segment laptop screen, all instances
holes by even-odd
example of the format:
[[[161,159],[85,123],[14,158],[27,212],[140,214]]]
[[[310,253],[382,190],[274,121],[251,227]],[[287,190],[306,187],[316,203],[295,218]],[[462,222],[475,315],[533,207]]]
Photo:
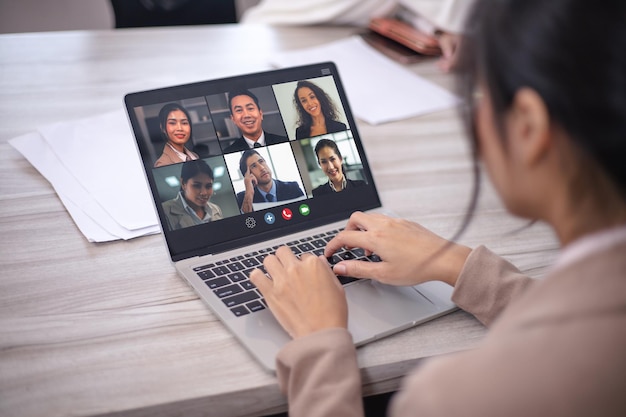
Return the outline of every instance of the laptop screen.
[[[343,87],[334,63],[321,63],[128,94],[125,98],[126,107],[172,261],[230,250],[347,218],[352,212],[380,207],[380,201]]]

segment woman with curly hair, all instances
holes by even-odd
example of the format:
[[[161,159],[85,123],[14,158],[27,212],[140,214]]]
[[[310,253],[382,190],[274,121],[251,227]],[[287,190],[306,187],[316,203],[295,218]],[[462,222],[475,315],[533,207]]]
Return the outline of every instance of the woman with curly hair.
[[[308,81],[299,81],[294,92],[294,103],[298,113],[298,126],[296,130],[296,139],[302,139],[316,136],[328,133],[333,133],[343,131],[347,129],[346,125],[338,121],[339,113],[335,105],[329,96],[320,87],[313,83]]]

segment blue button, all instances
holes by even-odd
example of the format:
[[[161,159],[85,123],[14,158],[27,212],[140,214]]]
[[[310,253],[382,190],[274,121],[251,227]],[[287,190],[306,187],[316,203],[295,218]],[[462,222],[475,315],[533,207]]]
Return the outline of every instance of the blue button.
[[[269,212],[264,215],[264,219],[267,224],[272,224],[274,223],[276,219],[273,213]]]

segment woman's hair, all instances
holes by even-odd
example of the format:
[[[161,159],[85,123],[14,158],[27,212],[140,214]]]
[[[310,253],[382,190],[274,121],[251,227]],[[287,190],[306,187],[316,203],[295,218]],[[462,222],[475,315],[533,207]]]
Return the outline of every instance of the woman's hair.
[[[626,200],[626,91],[626,1],[620,0],[596,3],[585,0],[478,0],[468,21],[460,53],[459,89],[466,100],[465,117],[473,151],[475,184],[468,214],[458,235],[465,229],[475,207],[478,194],[478,144],[474,122],[474,95],[479,84],[484,86],[491,102],[501,135],[506,140],[502,124],[517,92],[526,87],[536,90],[545,103],[552,123],[566,131],[582,158],[605,173]]]
[[[208,175],[211,180],[214,180],[214,174],[212,169],[205,161],[201,159],[196,159],[198,160],[187,161],[182,164],[181,173],[181,186],[189,180],[197,175],[202,173]]]
[[[336,155],[343,161],[343,158],[336,143],[329,139],[320,139],[316,144],[314,150],[316,156],[319,164],[319,152],[322,148],[327,147],[331,148]],[[345,176],[345,168],[342,163],[342,172]]]
[[[188,111],[181,105],[177,103],[169,103],[164,105],[159,112],[158,118],[160,125],[161,133],[166,142],[169,140],[165,128],[169,114],[173,111],[179,110],[183,112],[189,122],[190,134],[190,139],[193,133],[191,119]]]
[[[465,94],[471,104],[471,94],[479,81],[484,82],[498,120],[504,120],[503,115],[510,107],[517,91],[525,86],[535,90],[544,100],[552,122],[566,131],[576,145],[605,171],[626,198],[626,90],[626,1],[612,1],[597,3],[584,0],[484,0],[479,2],[469,25],[473,40],[467,49],[463,49],[463,62],[470,75],[465,78]]]
[[[326,120],[331,120],[338,121],[339,117],[339,113],[335,105],[329,96],[319,87],[315,84],[309,81],[299,81],[296,86],[293,99],[298,115],[297,125],[302,126],[309,129],[313,122],[311,115],[305,111],[298,97],[298,90],[305,87],[312,90],[320,103],[322,114]]]

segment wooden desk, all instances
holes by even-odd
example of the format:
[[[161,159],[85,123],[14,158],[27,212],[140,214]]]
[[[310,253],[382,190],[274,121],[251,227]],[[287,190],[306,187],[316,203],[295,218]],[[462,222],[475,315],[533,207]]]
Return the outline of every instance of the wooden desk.
[[[123,95],[128,92],[266,69],[268,56],[277,51],[320,44],[351,34],[354,28],[283,28],[216,26],[212,27],[0,35],[0,325],[0,416],[184,415],[254,416],[285,410],[285,399],[279,392],[275,377],[265,372],[231,336],[172,269],[160,235],[104,244],[88,243],[76,227],[50,185],[6,140],[53,122],[94,115],[121,108]],[[448,238],[458,228],[468,200],[471,180],[465,140],[454,110],[377,126],[358,123],[384,203],[400,215],[420,222]],[[359,349],[365,395],[396,390],[400,380],[421,358],[471,348],[478,343],[486,330],[474,319],[461,311]],[[469,245],[485,244],[533,276],[541,276],[556,254],[557,242],[547,228],[539,225],[512,235],[506,234],[525,223],[506,214],[488,183],[484,187],[478,213],[462,241]],[[444,86],[451,86],[451,77],[440,73],[432,61],[412,66],[416,72]]]

